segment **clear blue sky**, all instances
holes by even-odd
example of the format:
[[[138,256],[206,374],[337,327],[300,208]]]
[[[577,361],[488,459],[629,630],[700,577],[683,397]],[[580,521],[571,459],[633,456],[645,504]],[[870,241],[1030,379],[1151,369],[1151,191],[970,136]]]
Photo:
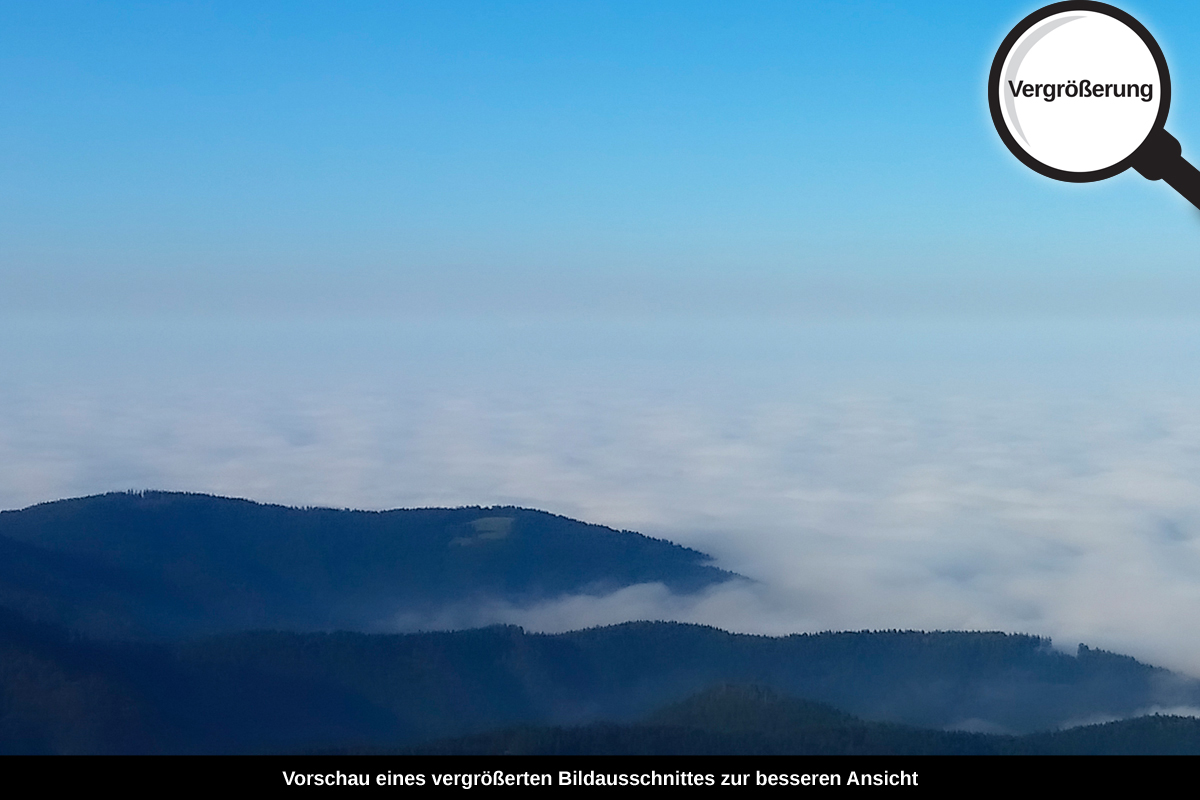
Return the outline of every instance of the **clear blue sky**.
[[[1190,314],[1199,299],[1200,216],[1166,187],[1130,173],[1092,186],[1060,185],[1026,170],[1003,148],[986,113],[985,78],[995,47],[1035,3],[855,2],[474,2],[416,3],[194,2],[6,3],[0,18],[0,313],[402,315],[486,311],[632,313],[988,312]],[[1200,7],[1183,1],[1124,4],[1156,34],[1171,64],[1175,90],[1169,127],[1200,162]]]

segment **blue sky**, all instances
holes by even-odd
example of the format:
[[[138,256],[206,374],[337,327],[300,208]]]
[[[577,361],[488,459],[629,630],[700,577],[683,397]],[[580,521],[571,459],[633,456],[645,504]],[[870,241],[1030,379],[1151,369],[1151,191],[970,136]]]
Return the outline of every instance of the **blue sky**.
[[[1034,5],[911,3],[128,3],[7,4],[0,20],[0,308],[8,312],[383,315],[458,313],[736,314],[1045,313],[1189,314],[1200,293],[1192,268],[1200,236],[1197,214],[1167,188],[1131,173],[1091,186],[1060,185],[1029,172],[1004,150],[986,113],[985,76],[1000,38]],[[1200,38],[1200,12],[1185,2],[1125,5],[1156,34],[1170,62],[1176,91],[1168,127],[1200,158],[1200,58],[1188,44]]]

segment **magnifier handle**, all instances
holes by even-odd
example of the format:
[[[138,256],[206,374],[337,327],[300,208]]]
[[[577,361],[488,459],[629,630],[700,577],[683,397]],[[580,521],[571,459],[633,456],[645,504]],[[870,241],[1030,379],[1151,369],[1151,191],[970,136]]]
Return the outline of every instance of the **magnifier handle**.
[[[1150,180],[1163,180],[1199,209],[1200,207],[1200,171],[1181,156],[1182,148],[1179,142],[1162,128],[1157,128],[1147,139],[1135,154],[1132,165],[1141,175]]]

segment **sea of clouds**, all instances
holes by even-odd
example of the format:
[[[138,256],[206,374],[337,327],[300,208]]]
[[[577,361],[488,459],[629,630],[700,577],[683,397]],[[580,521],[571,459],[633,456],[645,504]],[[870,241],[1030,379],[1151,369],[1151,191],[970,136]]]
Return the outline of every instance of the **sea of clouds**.
[[[675,619],[758,633],[887,628],[1002,630],[1049,636],[1067,651],[1082,642],[1200,676],[1200,404],[1200,324],[1109,320],[573,321],[436,320],[400,322],[78,321],[11,319],[0,324],[0,509],[106,491],[144,488],[206,492],[288,504],[364,508],[516,504],[669,539],[711,553],[718,565],[747,577],[693,596],[675,596],[660,585],[633,586],[605,596],[572,596],[526,608],[499,603],[448,608],[433,616],[394,615],[395,630],[510,622],[549,632],[634,619]]]

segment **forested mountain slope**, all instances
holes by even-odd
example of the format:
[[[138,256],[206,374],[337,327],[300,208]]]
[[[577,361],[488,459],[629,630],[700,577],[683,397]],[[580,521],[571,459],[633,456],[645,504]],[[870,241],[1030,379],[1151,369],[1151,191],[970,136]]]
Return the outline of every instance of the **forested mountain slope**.
[[[737,577],[711,566],[706,555],[662,540],[588,524],[539,511],[509,507],[396,510],[379,512],[290,508],[198,494],[149,492],[110,494],[48,503],[0,514],[0,607],[103,638],[167,638],[254,629],[391,631],[396,614],[494,600],[521,604],[572,593],[602,593],[638,583],[659,582],[683,594]]]
[[[738,635],[700,626],[665,623],[636,623],[555,635],[528,634],[512,627],[404,635],[344,633],[246,633],[171,644],[88,641],[8,614],[0,627],[0,750],[14,752],[264,752],[387,748],[479,733],[515,725],[570,726],[603,720],[626,724],[716,684],[753,683],[784,694],[826,704],[867,720],[938,729],[965,725],[1001,727],[1016,732],[1053,729],[1072,720],[1133,715],[1153,707],[1195,703],[1200,694],[1198,683],[1123,657],[1083,648],[1074,656],[1057,652],[1035,637],[982,633],[848,633],[767,637]]]

